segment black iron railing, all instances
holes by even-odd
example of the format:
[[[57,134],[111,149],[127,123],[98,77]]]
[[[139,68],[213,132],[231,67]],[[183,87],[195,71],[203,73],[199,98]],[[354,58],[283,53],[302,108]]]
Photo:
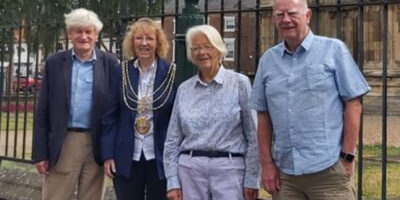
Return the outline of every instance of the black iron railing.
[[[41,82],[40,76],[46,56],[58,51],[70,48],[63,22],[49,19],[45,21],[31,21],[18,15],[7,18],[7,9],[3,9],[0,14],[4,16],[0,22],[1,37],[0,42],[0,103],[1,107],[0,122],[0,159],[32,163],[32,122],[39,92],[38,87]],[[399,32],[394,32],[389,26],[390,20],[395,20],[400,28],[400,15],[393,9],[400,6],[400,0],[368,0],[313,0],[308,3],[313,12],[313,17],[310,25],[315,34],[323,34],[344,40],[353,53],[355,59],[369,81],[375,81],[373,87],[374,99],[381,101],[377,104],[369,104],[368,95],[364,99],[364,112],[380,115],[381,119],[382,152],[381,157],[382,170],[381,181],[381,199],[387,199],[387,146],[388,136],[387,121],[388,115],[400,115],[400,109],[388,110],[388,98],[397,103],[400,98],[399,91],[389,92],[390,87],[400,87],[388,85],[388,78],[400,78],[400,61],[394,60],[397,56],[389,56],[400,52],[389,52],[390,42],[395,39],[399,40]],[[201,0],[198,5],[204,18],[204,22],[216,27],[224,38],[233,39],[233,43],[228,50],[232,53],[230,58],[223,61],[226,67],[245,74],[252,78],[256,72],[259,58],[266,49],[281,41],[271,20],[272,10],[267,1],[259,0],[212,0]],[[143,16],[147,16],[159,21],[172,45],[176,31],[177,20],[184,5],[184,0],[162,0],[158,1],[144,0],[148,5],[143,12],[137,7],[131,10],[126,10],[114,16],[105,15],[102,10],[98,11],[105,25],[105,29],[99,36],[98,48],[113,53],[122,60],[122,50],[121,45],[126,27],[130,22]],[[357,179],[358,199],[363,199],[364,130],[361,129],[358,142],[358,168]],[[377,30],[382,37],[373,37],[375,41],[369,41],[369,32],[365,31],[367,23],[375,23],[366,20],[372,8],[381,15],[382,21],[376,22],[381,29]],[[44,45],[43,38],[46,31],[56,33],[47,39],[52,45]],[[380,51],[373,49],[366,49],[366,43],[377,42]],[[153,9],[155,2],[162,4],[157,9]],[[173,48],[167,58],[173,60]],[[233,17],[234,21],[225,20],[225,17]],[[328,28],[326,19],[333,21]],[[390,12],[398,17],[388,18]],[[370,60],[376,61],[371,69]],[[397,37],[388,37],[392,34],[397,34]],[[398,45],[400,41],[395,41],[393,45]],[[382,59],[377,59],[372,55],[377,55]],[[352,34],[347,34],[348,30],[352,30]],[[33,33],[27,38],[27,32]],[[355,26],[348,26],[349,21]],[[233,29],[227,31],[227,26]],[[39,5],[38,12],[42,9]]]

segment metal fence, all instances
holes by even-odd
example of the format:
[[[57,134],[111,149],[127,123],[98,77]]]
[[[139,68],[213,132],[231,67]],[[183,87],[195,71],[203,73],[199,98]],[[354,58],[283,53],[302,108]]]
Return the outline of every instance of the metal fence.
[[[381,161],[382,167],[381,174],[381,199],[387,199],[387,142],[388,138],[387,119],[389,115],[399,115],[400,77],[400,0],[383,1],[371,0],[310,0],[309,5],[313,12],[312,21],[310,25],[314,33],[338,38],[343,40],[347,44],[359,66],[367,78],[373,89],[371,93],[364,98],[364,109],[367,113],[379,115],[381,120]],[[0,62],[0,103],[1,107],[0,124],[0,159],[32,163],[32,120],[41,82],[41,70],[46,56],[58,51],[67,49],[71,47],[67,38],[62,21],[52,21],[38,22],[20,18],[15,25],[7,25],[3,22],[0,26],[1,43]],[[200,0],[198,5],[205,22],[215,26],[220,32],[228,46],[228,53],[223,62],[226,67],[253,77],[257,69],[258,60],[264,51],[280,41],[279,37],[271,19],[272,13],[269,1],[255,0]],[[105,13],[99,13],[105,25],[104,31],[99,37],[98,47],[106,51],[112,52],[121,59],[122,55],[121,43],[127,25],[132,21],[143,16],[147,16],[160,21],[173,48],[177,21],[185,5],[184,0],[161,0],[156,13],[152,8],[154,1],[149,0],[144,9],[129,11],[114,17],[103,17]],[[364,133],[362,129],[359,134],[358,157],[358,172],[357,181],[358,199],[363,199],[363,160]],[[55,33],[48,38],[49,44],[41,44],[40,39],[46,31]],[[168,56],[170,60],[175,60],[174,47]],[[28,33],[34,33],[29,36],[31,40],[27,39]]]

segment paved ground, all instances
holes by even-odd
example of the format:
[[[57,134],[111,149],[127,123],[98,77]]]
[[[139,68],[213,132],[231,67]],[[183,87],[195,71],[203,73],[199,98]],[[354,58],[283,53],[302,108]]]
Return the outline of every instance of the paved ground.
[[[379,115],[364,115],[363,120],[363,140],[364,144],[368,145],[369,144],[382,144],[382,117]],[[389,146],[393,146],[400,147],[400,116],[388,116],[387,119],[387,145]]]

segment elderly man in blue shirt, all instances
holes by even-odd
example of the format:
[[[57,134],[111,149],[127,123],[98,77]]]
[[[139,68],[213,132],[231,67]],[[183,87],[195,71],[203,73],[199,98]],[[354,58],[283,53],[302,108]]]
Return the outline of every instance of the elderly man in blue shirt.
[[[313,34],[308,25],[311,17],[311,11],[308,7],[306,0],[274,0],[273,11],[273,18],[276,26],[284,41],[266,51],[260,60],[249,105],[258,111],[258,139],[262,172],[262,181],[264,189],[276,199],[294,199],[298,200],[315,199],[326,200],[335,199],[339,200],[355,199],[355,191],[351,180],[354,168],[354,157],[357,139],[359,131],[362,108],[359,98],[371,90],[358,68],[345,44],[337,39],[318,36]]]
[[[42,200],[71,200],[76,189],[77,200],[102,200],[105,192],[105,184],[101,158],[100,159],[101,119],[110,104],[110,89],[111,72],[119,62],[112,54],[99,50],[95,46],[99,33],[102,29],[103,24],[94,12],[83,8],[78,8],[65,15],[65,21],[68,38],[71,42],[73,48],[56,53],[47,58],[43,75],[43,81],[35,114],[33,135],[34,139],[34,146],[33,157],[38,172],[43,175]]]

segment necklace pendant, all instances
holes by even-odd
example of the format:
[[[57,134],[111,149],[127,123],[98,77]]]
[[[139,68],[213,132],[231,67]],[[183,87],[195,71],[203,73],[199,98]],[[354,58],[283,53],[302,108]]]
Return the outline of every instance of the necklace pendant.
[[[136,130],[137,133],[141,135],[145,135],[149,132],[150,128],[150,122],[147,118],[143,116],[139,116],[139,117],[136,122],[135,124]]]

